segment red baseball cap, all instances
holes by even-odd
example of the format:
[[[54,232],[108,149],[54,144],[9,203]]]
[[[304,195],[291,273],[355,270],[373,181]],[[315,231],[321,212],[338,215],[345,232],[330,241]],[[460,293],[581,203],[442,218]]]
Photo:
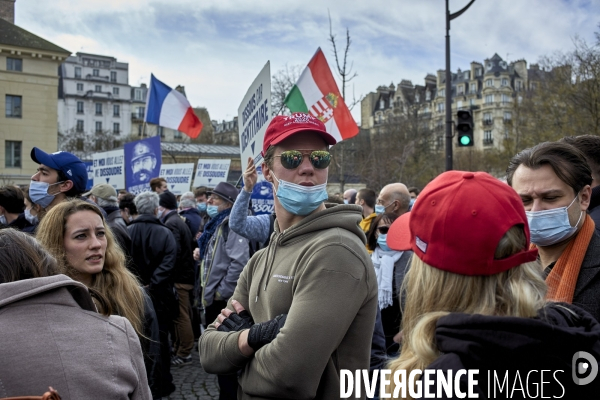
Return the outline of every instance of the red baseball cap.
[[[271,146],[279,143],[285,139],[299,132],[314,132],[320,135],[328,145],[336,145],[336,139],[326,131],[326,127],[322,121],[306,113],[296,112],[289,116],[277,116],[272,119],[265,133],[263,144],[262,157],[266,153],[267,149]]]
[[[529,250],[530,238],[528,223],[521,199],[511,187],[488,174],[484,172],[449,171],[440,175],[427,185],[420,194],[411,211],[399,217],[390,227],[387,238],[387,245],[394,250],[411,250],[425,263],[439,269],[463,275],[493,275],[527,262],[535,261],[537,257],[537,249]],[[526,244],[522,251],[504,259],[494,259],[494,255],[500,240],[509,229],[516,225],[522,225],[526,236]]]

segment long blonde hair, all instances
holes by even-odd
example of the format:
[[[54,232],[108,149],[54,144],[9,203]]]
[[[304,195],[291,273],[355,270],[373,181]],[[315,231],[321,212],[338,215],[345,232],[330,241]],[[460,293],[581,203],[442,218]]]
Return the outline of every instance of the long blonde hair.
[[[108,300],[108,307],[103,307],[101,311],[104,315],[116,314],[129,320],[139,336],[143,338],[144,310],[144,299],[141,287],[137,279],[126,267],[125,254],[115,239],[100,210],[97,206],[79,199],[73,199],[61,203],[51,208],[46,214],[38,226],[36,233],[36,238],[58,261],[61,272],[72,278],[76,278],[76,271],[68,265],[64,243],[64,237],[66,229],[66,223],[69,216],[81,211],[92,211],[100,217],[104,226],[107,243],[104,266],[101,272],[93,276],[91,287],[102,294]]]
[[[469,276],[456,274],[430,266],[414,255],[408,272],[402,285],[402,292],[406,292],[405,306],[402,322],[402,342],[400,356],[389,362],[388,366],[392,371],[405,370],[407,375],[414,369],[423,370],[440,356],[435,337],[436,323],[442,317],[454,312],[488,315],[532,318],[545,303],[546,285],[542,276],[542,270],[538,262],[525,263],[498,274],[487,276]],[[525,235],[521,226],[514,226],[502,238],[496,250],[495,259],[502,259],[523,250],[526,243]]]

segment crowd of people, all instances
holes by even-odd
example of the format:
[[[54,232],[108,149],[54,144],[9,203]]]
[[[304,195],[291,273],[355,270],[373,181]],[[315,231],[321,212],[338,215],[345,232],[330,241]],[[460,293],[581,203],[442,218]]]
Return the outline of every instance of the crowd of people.
[[[0,186],[0,304],[0,341],[11,345],[0,347],[0,397],[39,395],[51,387],[64,398],[163,398],[175,391],[171,368],[191,368],[192,358],[199,356],[204,371],[217,375],[221,399],[295,398],[333,399],[341,397],[341,370],[382,370],[416,372],[422,381],[426,370],[444,371],[481,370],[480,378],[474,388],[465,375],[454,383],[487,399],[494,381],[484,379],[487,371],[502,376],[526,375],[539,370],[564,371],[545,387],[545,394],[586,399],[600,389],[597,377],[600,346],[600,137],[585,135],[540,144],[516,154],[509,163],[504,181],[482,172],[446,171],[421,190],[395,181],[376,191],[370,188],[350,189],[330,197],[327,191],[329,148],[336,143],[321,121],[306,113],[273,117],[262,145],[262,177],[274,186],[274,214],[252,215],[251,195],[259,177],[252,157],[244,173],[242,189],[223,181],[211,189],[201,187],[177,196],[169,191],[165,178],[152,178],[149,191],[134,195],[102,183],[86,191],[87,167],[73,154],[32,149],[31,157],[39,166],[27,187]],[[381,384],[380,392],[403,398],[420,398],[416,385]],[[527,398],[536,383],[528,378],[516,396]],[[575,355],[585,353],[589,369],[582,371]],[[453,398],[435,385],[427,390],[443,398]]]

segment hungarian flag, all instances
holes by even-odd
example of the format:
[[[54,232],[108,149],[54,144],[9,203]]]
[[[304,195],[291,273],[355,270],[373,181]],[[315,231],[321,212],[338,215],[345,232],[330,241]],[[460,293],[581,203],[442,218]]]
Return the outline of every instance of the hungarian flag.
[[[197,138],[202,129],[203,125],[199,118],[195,114],[190,104],[185,96],[177,90],[172,89],[151,74],[151,78],[150,87],[148,91],[146,106],[145,121],[150,123],[180,131],[192,138]]]
[[[341,95],[322,50],[319,48],[284,101],[291,112],[302,112],[309,113],[322,121],[325,125],[328,133],[332,135],[338,142],[352,137],[358,134],[359,129]]]

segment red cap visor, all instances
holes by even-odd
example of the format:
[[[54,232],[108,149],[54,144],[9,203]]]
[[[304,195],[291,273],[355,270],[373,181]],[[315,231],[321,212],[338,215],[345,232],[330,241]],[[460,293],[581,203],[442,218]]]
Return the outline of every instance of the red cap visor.
[[[386,240],[389,247],[394,250],[398,251],[402,251],[411,250],[411,234],[409,224],[410,223],[411,211],[402,215],[394,221],[390,227]]]

